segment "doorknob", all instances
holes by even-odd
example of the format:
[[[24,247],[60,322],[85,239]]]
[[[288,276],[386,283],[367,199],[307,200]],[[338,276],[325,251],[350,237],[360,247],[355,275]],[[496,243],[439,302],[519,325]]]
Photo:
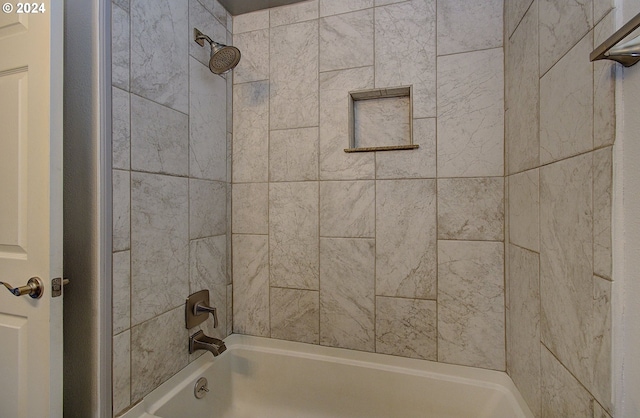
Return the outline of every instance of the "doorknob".
[[[14,288],[13,286],[9,284],[4,282],[0,282],[0,284],[4,285],[13,295],[18,296],[29,295],[32,299],[37,299],[41,298],[44,292],[44,285],[42,281],[39,277],[33,277],[28,280],[27,285]]]

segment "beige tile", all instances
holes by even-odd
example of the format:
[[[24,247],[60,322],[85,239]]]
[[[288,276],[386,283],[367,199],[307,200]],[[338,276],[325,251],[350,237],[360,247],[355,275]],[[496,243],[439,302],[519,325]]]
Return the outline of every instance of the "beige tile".
[[[514,245],[509,245],[509,270],[510,302],[508,336],[509,364],[509,374],[535,416],[540,416],[541,401],[540,386],[540,299],[539,276],[539,254],[526,250]]]
[[[234,84],[263,80],[269,79],[269,29],[261,29],[263,30],[252,31],[234,35],[233,40],[233,45],[241,51],[242,56],[238,65],[233,71],[233,80]]]
[[[226,226],[227,207],[226,200],[227,194],[226,187],[226,183],[213,181],[189,179],[189,223],[190,239],[193,239],[217,235],[221,235],[226,233]]]
[[[373,65],[374,57],[374,39],[373,8],[365,10],[321,18],[319,22],[320,52],[319,71],[326,71],[367,66]]]
[[[131,135],[130,124],[130,94],[116,87],[112,87],[112,168],[119,169],[130,170],[130,139]]]
[[[131,231],[130,224],[131,214],[130,171],[112,170],[113,215],[112,215],[113,251],[120,251],[130,249]]]
[[[269,242],[270,264],[270,286],[317,290],[319,285],[319,269],[318,260],[319,248],[318,225],[318,182],[293,182],[289,183],[271,183],[269,190]]]
[[[436,27],[435,0],[413,0],[381,7],[375,9],[375,87],[387,87],[413,85],[414,98],[413,107],[415,118],[436,117],[436,62],[434,58],[436,54]],[[381,5],[379,1],[376,6]]]
[[[264,182],[268,180],[268,146],[269,124],[269,95],[270,83],[266,81],[235,85],[233,89],[233,160],[232,164],[233,170],[233,182]]]
[[[320,182],[320,236],[325,237],[375,237],[375,181],[350,181],[330,182]]]
[[[438,177],[447,177],[502,176],[504,163],[503,149],[504,145],[504,130],[503,57],[502,48],[438,57]]]
[[[271,131],[269,145],[269,161],[270,181],[293,181],[318,180],[318,156],[319,130],[317,127],[307,128]]]
[[[531,6],[534,0],[510,0],[504,2],[504,11],[505,15],[504,24],[506,28],[506,33],[509,38],[512,35],[517,26],[520,22],[527,11]],[[537,3],[533,5],[537,9]]]
[[[375,351],[375,333],[374,329],[375,311],[375,240],[369,239],[344,239],[322,238],[320,242],[320,274],[322,286],[320,293],[320,344],[330,346],[367,351]]]
[[[504,179],[496,176],[495,178],[451,179],[438,179],[438,239],[467,240],[483,240],[502,241],[504,236]]]
[[[113,319],[112,326],[114,335],[119,333],[131,327],[130,318],[131,282],[130,265],[130,251],[114,252],[112,258],[112,271],[113,281],[112,288],[113,296],[112,305]]]
[[[325,180],[360,179],[373,179],[375,175],[374,153],[345,153],[344,149],[349,147],[349,140],[348,95],[349,91],[373,88],[374,82],[374,74],[373,67],[365,67],[361,68],[320,73],[320,178]]]
[[[470,2],[462,0],[439,0],[437,10],[437,45],[438,55],[442,55],[501,47],[503,34],[503,0],[492,0],[480,2]]]
[[[535,169],[514,175],[509,177],[509,215],[510,241],[515,244],[533,251],[539,251],[539,170]]]
[[[542,78],[540,84],[540,163],[544,164],[591,150],[593,146],[593,67],[589,60],[584,59],[592,50],[592,36],[586,36],[546,74]]]
[[[438,360],[444,362],[505,371],[505,359],[504,292],[504,244],[499,242],[438,241]]]
[[[317,126],[319,122],[318,83],[318,20],[313,20],[274,28],[270,29],[270,129],[281,129]]]
[[[377,296],[376,301],[376,352],[399,356],[433,360],[437,359],[436,301],[383,297]]]
[[[568,417],[581,417],[588,418],[592,417],[592,399],[590,395],[584,388],[558,360],[553,354],[543,346],[541,352],[541,359],[542,385],[541,389],[542,401],[542,418]]]
[[[233,17],[233,35],[237,34],[252,31],[269,28],[270,22],[269,10],[260,10],[258,11],[244,14]]]
[[[593,63],[594,78],[594,148],[606,145],[613,145],[615,138],[616,123],[615,110],[615,85],[617,64],[609,60],[600,60]],[[606,15],[603,19],[594,29],[594,47],[596,47],[606,40],[616,30],[615,21],[615,13],[612,12]],[[608,0],[594,1],[594,11],[598,5],[611,6]]]
[[[594,166],[593,171],[593,216],[594,240],[593,244],[594,264],[594,273],[602,277],[612,279],[612,194],[613,172],[613,162],[612,147],[607,147],[593,152],[593,162]]]
[[[286,289],[271,287],[271,337],[273,338],[317,344],[319,340],[319,291],[314,291],[291,289]]]
[[[411,150],[378,152],[375,157],[377,179],[420,178],[436,178],[436,118],[429,118],[427,119],[413,119],[413,143],[419,145],[418,149]]]
[[[256,235],[233,235],[233,331],[237,333],[261,336],[270,336],[269,282],[268,237]]]
[[[114,415],[118,413],[129,406],[131,402],[131,364],[130,359],[131,353],[130,346],[131,332],[129,330],[113,337],[113,367],[112,371],[113,409]]]
[[[374,3],[373,0],[320,0],[320,15],[321,17],[349,12],[373,7]]]
[[[540,73],[544,74],[592,28],[593,18],[592,0],[539,0],[539,17],[540,61]],[[578,61],[570,60],[574,64]],[[587,62],[589,60],[580,60]]]
[[[115,86],[128,91],[130,84],[130,29],[129,8],[124,9],[115,4],[111,9],[111,40],[112,78],[111,83]]]
[[[184,308],[180,306],[132,328],[131,333],[131,401],[136,402],[156,388],[188,364],[188,333],[184,325]]]
[[[268,183],[244,183],[242,184],[233,184],[233,189],[232,196],[233,202],[232,227],[233,233],[252,234],[268,234]]]
[[[436,299],[436,275],[437,271],[436,250],[436,187],[435,180],[381,180],[376,182],[376,235],[377,239],[376,244],[376,291],[378,295],[426,299]]]
[[[269,9],[270,13],[270,26],[273,27],[301,22],[318,18],[319,10],[318,0],[309,0],[307,1],[302,1],[292,4],[284,6],[272,8]]]

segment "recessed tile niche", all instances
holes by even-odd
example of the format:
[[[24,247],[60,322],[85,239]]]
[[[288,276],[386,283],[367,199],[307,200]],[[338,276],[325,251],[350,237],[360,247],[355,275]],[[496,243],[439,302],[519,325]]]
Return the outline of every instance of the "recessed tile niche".
[[[413,144],[412,130],[412,87],[403,87],[385,88],[355,91],[349,92],[349,147],[344,152],[359,152],[413,149],[420,147]]]

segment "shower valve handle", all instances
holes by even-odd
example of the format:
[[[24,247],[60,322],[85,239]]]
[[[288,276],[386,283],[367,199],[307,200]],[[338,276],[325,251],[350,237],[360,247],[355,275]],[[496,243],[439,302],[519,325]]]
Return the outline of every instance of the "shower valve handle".
[[[217,328],[218,326],[217,310],[218,309],[207,306],[203,301],[202,303],[201,301],[194,304],[193,311],[194,315],[199,315],[205,313],[207,314],[210,313],[213,315],[214,321],[214,328]]]

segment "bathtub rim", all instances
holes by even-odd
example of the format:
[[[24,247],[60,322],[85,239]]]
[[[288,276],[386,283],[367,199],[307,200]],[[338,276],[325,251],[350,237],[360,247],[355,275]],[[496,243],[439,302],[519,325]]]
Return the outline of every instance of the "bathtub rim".
[[[512,380],[506,372],[412,358],[401,357],[384,354],[282,340],[239,334],[233,334],[224,339],[228,352],[239,350],[255,351],[355,366],[441,380],[494,390],[505,395],[515,408],[520,409],[527,418],[534,416]],[[170,399],[186,387],[190,387],[218,358],[209,353],[204,353],[157,388],[148,394],[134,406],[117,417],[122,418],[158,418],[154,414]]]

